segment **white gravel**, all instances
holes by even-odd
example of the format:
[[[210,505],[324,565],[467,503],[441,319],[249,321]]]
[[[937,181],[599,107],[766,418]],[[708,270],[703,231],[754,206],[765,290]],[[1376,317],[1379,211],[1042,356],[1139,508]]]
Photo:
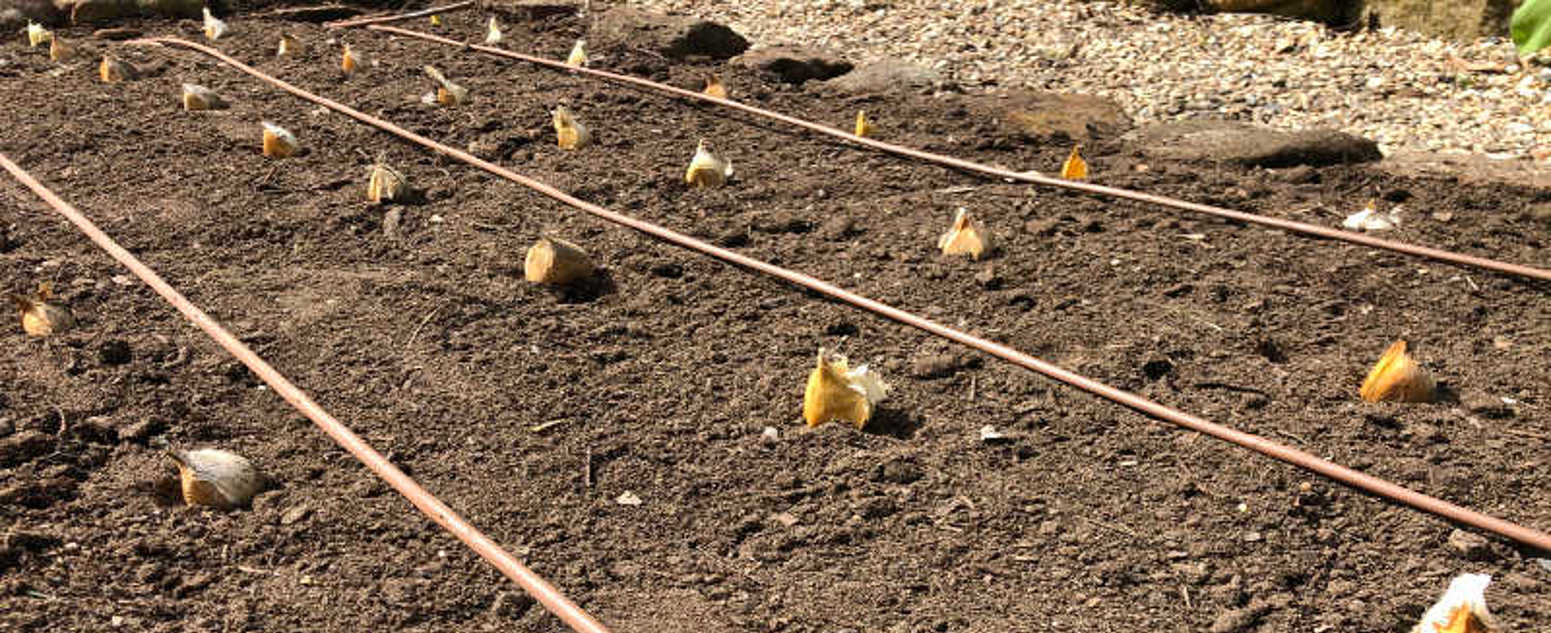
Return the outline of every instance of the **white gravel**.
[[[971,90],[1020,87],[1104,95],[1117,101],[1139,123],[1206,117],[1248,120],[1286,128],[1331,127],[1375,139],[1386,154],[1405,149],[1484,153],[1503,158],[1535,157],[1551,162],[1551,67],[1545,54],[1521,69],[1511,43],[1500,37],[1462,44],[1392,28],[1352,34],[1332,32],[1317,24],[1257,15],[1176,16],[1116,3],[1045,0],[981,0],[970,2],[929,2],[921,0],[771,0],[735,2],[716,0],[625,0],[641,9],[694,15],[727,24],[758,45],[799,44],[833,49],[856,63],[898,58],[929,66]]]

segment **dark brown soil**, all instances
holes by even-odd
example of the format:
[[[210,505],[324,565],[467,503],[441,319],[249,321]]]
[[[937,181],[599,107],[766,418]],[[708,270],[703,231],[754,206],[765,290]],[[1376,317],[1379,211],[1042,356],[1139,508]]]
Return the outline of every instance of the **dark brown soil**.
[[[0,51],[0,148],[71,201],[426,486],[618,631],[1405,631],[1458,572],[1492,573],[1489,603],[1510,631],[1551,627],[1551,564],[1498,539],[1463,554],[1446,544],[1455,526],[1115,406],[896,325],[612,226],[289,97],[196,53],[110,44],[69,29],[64,36],[131,61],[148,76],[116,86],[95,82],[95,54],[57,73],[45,55],[8,36]],[[804,271],[1170,404],[1507,519],[1551,530],[1551,312],[1545,285],[1132,204],[996,182],[817,140],[771,124],[545,70],[356,30],[345,37],[381,64],[345,82],[336,70],[338,49],[317,26],[236,20],[221,48],[287,80],[509,165],[589,200]],[[5,326],[0,374],[0,631],[263,631],[555,631],[562,625],[400,499],[22,187],[0,184],[0,280],[13,292],[50,279],[82,322],[77,333],[43,342]],[[1545,266],[1548,229],[1524,214],[1545,193],[1391,179],[1362,168],[1333,167],[1300,176],[1207,165],[1155,164],[1139,173],[1134,155],[1112,140],[1091,148],[1098,181],[1330,225],[1374,196],[1406,200],[1407,222],[1392,237]],[[1056,169],[1068,146],[1007,138],[945,97],[840,98],[819,89],[767,84],[724,68],[735,97],[840,125],[865,105],[885,139],[1019,168]],[[153,491],[172,471],[156,447],[161,437],[177,446],[220,446],[246,454],[279,482],[249,509],[226,513],[163,505]],[[800,423],[803,380],[821,344],[878,367],[895,390],[868,431]],[[1434,405],[1366,405],[1355,396],[1367,366],[1400,337],[1455,395]],[[582,243],[606,268],[611,289],[560,295],[522,281],[523,251],[543,232]],[[362,198],[367,168],[380,152],[428,194],[426,204],[403,206],[395,234]],[[939,257],[933,243],[960,205],[976,211],[1001,240],[997,255],[982,263]],[[737,182],[721,191],[686,191],[680,174],[701,136],[737,164]],[[624,50],[596,50],[594,63],[694,87],[712,63],[677,64]],[[508,46],[563,57],[581,26],[556,20],[510,28]],[[547,112],[565,101],[597,130],[598,145],[575,153],[555,148]],[[420,105],[427,62],[472,89],[474,103],[450,111]],[[311,152],[277,163],[257,153],[260,118],[291,128]],[[179,83],[198,82],[230,96],[231,112],[193,115],[179,110]],[[296,31],[308,48],[297,60],[271,56],[279,30]],[[444,32],[476,37],[484,15],[449,15]],[[197,37],[197,24],[145,23],[147,32]],[[977,429],[990,423],[1013,439],[982,444]],[[615,503],[628,490],[642,505]]]

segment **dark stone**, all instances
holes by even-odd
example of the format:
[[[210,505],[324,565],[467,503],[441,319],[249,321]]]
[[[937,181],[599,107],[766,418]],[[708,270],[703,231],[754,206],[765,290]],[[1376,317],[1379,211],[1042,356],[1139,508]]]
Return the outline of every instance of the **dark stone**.
[[[682,277],[684,272],[683,267],[679,264],[670,262],[654,264],[649,270],[655,276],[671,279],[676,279]]]
[[[964,105],[981,116],[997,121],[1005,132],[1028,140],[1072,142],[1119,135],[1131,128],[1132,123],[1118,103],[1099,96],[1020,90],[1005,93],[964,98]]]
[[[1142,367],[1143,374],[1150,380],[1156,380],[1172,372],[1173,366],[1171,362],[1165,359],[1155,359],[1146,362]]]
[[[923,469],[911,459],[902,457],[890,460],[878,466],[874,479],[881,481],[899,484],[908,484],[920,480],[924,475]]]
[[[943,83],[941,75],[933,69],[899,60],[887,60],[880,62],[862,65],[843,75],[826,81],[825,85],[840,91],[853,94],[885,93],[900,90],[919,90],[936,87]]]
[[[825,80],[845,74],[853,68],[852,64],[835,54],[813,49],[798,47],[777,46],[757,49],[739,56],[734,62],[746,67],[774,75],[785,83],[800,84],[809,80]]]
[[[723,25],[687,16],[662,15],[624,7],[615,7],[599,15],[589,31],[589,38],[597,49],[618,46],[647,49],[671,58],[682,58],[693,55],[724,59],[739,55],[748,49],[750,43],[742,36]]]
[[[1127,135],[1126,140],[1150,158],[1186,161],[1207,161],[1237,163],[1242,165],[1278,168],[1305,165],[1317,166],[1374,161],[1383,158],[1374,141],[1333,130],[1285,131],[1263,126],[1228,121],[1206,120],[1191,120],[1153,125]]]
[[[130,346],[126,341],[119,339],[111,339],[102,343],[98,350],[99,359],[105,365],[122,365],[131,362],[133,357]]]
[[[0,466],[11,466],[31,460],[49,451],[53,446],[54,440],[48,435],[36,430],[24,430],[0,440]]]

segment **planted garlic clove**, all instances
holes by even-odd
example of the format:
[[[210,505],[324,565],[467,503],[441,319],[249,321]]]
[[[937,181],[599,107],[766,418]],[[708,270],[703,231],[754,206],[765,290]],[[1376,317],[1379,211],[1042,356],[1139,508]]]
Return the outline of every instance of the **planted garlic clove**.
[[[429,16],[429,20],[430,26],[435,27],[441,27],[443,24],[443,20],[439,14],[433,14]]]
[[[191,451],[169,450],[168,454],[175,462],[179,470],[183,500],[188,505],[230,509],[248,505],[251,500],[264,486],[264,478],[246,458],[231,452],[217,449],[200,449]]]
[[[713,74],[707,77],[703,93],[709,96],[724,99],[730,98],[727,88],[718,75]]]
[[[193,84],[183,83],[182,88],[182,100],[185,111],[197,111],[225,109],[228,105],[223,98],[213,91],[205,87]]]
[[[44,42],[52,39],[52,33],[39,24],[29,21],[26,28],[26,35],[30,47],[36,47]]]
[[[1383,401],[1424,403],[1434,401],[1436,394],[1436,382],[1406,351],[1407,345],[1404,340],[1394,342],[1370,371],[1362,385],[1359,393],[1363,400],[1370,403]]]
[[[23,330],[31,336],[44,337],[63,333],[74,327],[75,319],[67,308],[47,302],[52,296],[51,284],[44,281],[32,295],[11,294],[10,299],[17,309]]]
[[[128,63],[109,56],[104,56],[99,66],[99,78],[105,83],[115,83],[133,79],[136,73],[133,67]]]
[[[227,32],[228,28],[227,23],[213,16],[209,8],[205,7],[203,10],[203,30],[205,35],[209,40],[213,41],[217,40]]]
[[[854,135],[861,137],[871,136],[873,131],[873,126],[865,114],[865,110],[859,110],[855,118]]]
[[[367,199],[374,204],[380,204],[386,201],[403,200],[409,192],[407,182],[403,175],[389,167],[379,158],[370,171],[367,192]]]
[[[1080,156],[1080,145],[1075,143],[1067,159],[1063,163],[1061,171],[1061,178],[1071,180],[1085,180],[1088,176],[1088,166],[1085,160]]]
[[[450,81],[438,70],[427,64],[424,68],[425,73],[438,84],[437,88],[431,98],[434,103],[447,106],[452,106],[468,102],[468,90]]]
[[[566,61],[566,65],[577,68],[586,66],[588,59],[584,39],[578,39],[575,43]]]
[[[595,269],[586,253],[577,245],[557,238],[541,237],[527,252],[524,264],[525,278],[530,282],[552,285],[567,285],[590,277]]]
[[[734,172],[731,162],[719,158],[708,150],[706,141],[702,138],[697,145],[697,149],[687,170],[685,178],[687,183],[696,188],[718,187],[724,185]]]
[[[829,421],[845,421],[861,429],[870,418],[877,403],[886,397],[888,387],[875,372],[871,372],[865,364],[850,370],[846,357],[840,356],[831,357],[820,347],[816,365],[810,374],[805,388],[803,414],[808,427],[815,427]]]
[[[992,250],[991,234],[970,216],[965,208],[957,209],[951,229],[939,237],[938,247],[944,255],[970,255],[972,259],[978,260],[982,255]]]
[[[301,53],[301,45],[298,39],[294,35],[287,33],[283,33],[280,37],[279,43],[276,54],[278,56],[282,56],[295,55]]]
[[[57,62],[64,62],[70,59],[74,54],[74,47],[65,43],[62,39],[57,36],[50,36],[51,42],[49,52],[50,60]]]
[[[488,21],[487,30],[487,34],[484,41],[488,45],[495,45],[500,43],[503,39],[503,35],[496,17],[492,15]]]
[[[572,150],[585,146],[590,142],[590,130],[578,121],[573,113],[566,106],[560,105],[552,113],[553,124],[557,134],[557,142],[559,147],[563,149]]]
[[[343,47],[343,52],[341,62],[341,68],[348,76],[360,70],[364,69],[366,61],[363,55],[353,50],[347,42]]]
[[[275,158],[284,158],[293,156],[300,150],[299,140],[289,131],[266,121],[261,123],[263,130],[263,141],[262,152],[264,156]]]
[[[1487,608],[1484,592],[1492,579],[1487,574],[1461,574],[1453,579],[1445,593],[1425,614],[1413,629],[1411,633],[1488,633],[1498,629],[1494,618]]]
[[[1400,217],[1401,206],[1396,206],[1386,213],[1382,213],[1377,210],[1377,200],[1370,200],[1363,210],[1349,216],[1343,220],[1342,226],[1348,230],[1377,231],[1390,230],[1399,226],[1401,222]]]

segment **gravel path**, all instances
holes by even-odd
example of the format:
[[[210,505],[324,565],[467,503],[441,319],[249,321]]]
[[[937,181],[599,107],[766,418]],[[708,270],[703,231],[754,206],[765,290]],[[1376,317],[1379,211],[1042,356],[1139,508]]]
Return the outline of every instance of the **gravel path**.
[[[1386,154],[1408,150],[1479,152],[1503,158],[1536,157],[1545,163],[1551,150],[1551,69],[1544,54],[1527,68],[1517,66],[1512,44],[1498,37],[1462,44],[1391,28],[1353,34],[1333,33],[1318,24],[1245,14],[1188,17],[1158,14],[1116,3],[1037,0],[983,0],[955,3],[914,0],[772,0],[745,2],[710,0],[626,0],[638,8],[688,14],[723,22],[761,45],[803,43],[840,51],[857,63],[897,57],[935,68],[968,89],[1014,86],[1103,95],[1118,101],[1138,123],[1220,116],[1290,128],[1327,126],[1376,139]]]

